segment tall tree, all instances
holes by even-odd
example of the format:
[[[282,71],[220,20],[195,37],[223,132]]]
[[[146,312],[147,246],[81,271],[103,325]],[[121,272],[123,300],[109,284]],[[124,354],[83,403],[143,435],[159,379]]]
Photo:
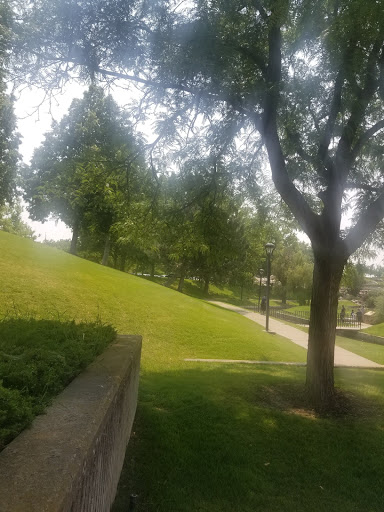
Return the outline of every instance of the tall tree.
[[[133,135],[130,122],[110,96],[105,96],[101,88],[91,86],[82,99],[73,101],[68,114],[49,132],[40,148],[35,151],[31,165],[25,177],[25,197],[29,203],[28,209],[33,219],[43,221],[51,214],[65,222],[73,231],[71,251],[75,255],[78,238],[81,229],[95,232],[105,240],[103,264],[108,260],[111,227],[126,211],[132,198],[140,195],[146,176],[144,169],[142,149]]]
[[[312,259],[308,253],[309,247],[298,240],[295,234],[290,234],[283,239],[278,245],[274,253],[273,262],[273,272],[280,283],[281,302],[285,305],[288,293],[293,293],[292,298],[296,298],[301,302],[310,299],[310,294],[312,287],[312,282],[313,264]],[[309,281],[307,277],[309,273]]]
[[[15,183],[17,171],[17,165],[20,157],[18,150],[20,139],[16,129],[16,120],[13,107],[14,99],[11,95],[7,94],[6,78],[12,34],[13,23],[11,11],[7,2],[1,0],[0,5],[0,206],[7,202],[12,201],[15,193]]]
[[[204,283],[204,292],[208,294],[209,282],[227,280],[231,270],[243,256],[245,240],[241,207],[242,198],[236,195],[233,185],[233,178],[224,162],[214,155],[191,158],[184,162],[178,175],[172,175],[167,181],[165,212],[164,238],[169,249],[169,259],[174,262],[180,279],[178,289],[182,291],[185,276],[188,274],[200,277]]]
[[[185,8],[160,3],[161,11],[154,25],[153,12],[159,4],[110,0],[107,9],[103,9],[104,2],[75,1],[76,9],[88,14],[77,21],[69,14],[67,2],[49,2],[42,0],[34,2],[29,27],[44,11],[54,15],[43,26],[56,28],[40,39],[35,33],[30,47],[22,46],[22,53],[36,61],[36,51],[56,68],[56,76],[62,78],[66,63],[97,76],[123,78],[145,84],[156,93],[161,92],[161,100],[168,109],[168,132],[177,128],[179,119],[189,114],[192,124],[200,108],[211,122],[221,125],[227,138],[247,129],[256,156],[260,153],[260,140],[264,145],[276,188],[311,241],[314,254],[314,272],[307,370],[307,387],[317,406],[327,406],[334,400],[334,350],[338,291],[344,266],[349,256],[372,234],[384,215],[383,163],[384,41],[384,13],[381,2],[353,0],[245,0],[238,2],[223,0],[203,0],[192,2]],[[359,194],[354,224],[347,232],[341,230],[342,211],[352,190]],[[53,77],[47,71],[39,76]]]

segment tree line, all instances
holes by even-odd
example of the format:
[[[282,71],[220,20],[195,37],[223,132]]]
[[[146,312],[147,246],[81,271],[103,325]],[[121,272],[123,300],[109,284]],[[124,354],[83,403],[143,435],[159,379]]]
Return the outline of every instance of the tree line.
[[[275,272],[281,285],[283,303],[288,289],[295,295],[309,299],[311,275],[311,256],[305,245],[299,243],[293,231],[293,222],[281,220],[277,212],[278,206],[272,204],[259,192],[256,200],[250,203],[251,195],[241,184],[241,177],[233,168],[234,163],[210,154],[201,154],[197,143],[192,144],[177,170],[152,173],[145,156],[145,142],[134,132],[129,118],[102,88],[92,85],[82,98],[74,100],[67,115],[46,134],[43,143],[34,153],[30,166],[25,166],[22,180],[27,208],[33,220],[44,221],[52,216],[61,220],[71,228],[73,234],[68,251],[116,268],[153,275],[159,271],[178,280],[178,290],[182,292],[185,277],[197,278],[203,282],[204,293],[208,293],[209,283],[232,283],[243,289],[252,287],[264,262],[264,243],[271,239],[277,244]]]

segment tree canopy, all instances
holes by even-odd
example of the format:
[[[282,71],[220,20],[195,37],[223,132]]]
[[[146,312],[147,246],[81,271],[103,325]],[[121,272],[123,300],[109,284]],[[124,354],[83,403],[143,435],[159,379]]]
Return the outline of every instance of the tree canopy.
[[[142,147],[134,136],[130,122],[110,96],[106,96],[101,88],[92,85],[81,100],[74,100],[67,115],[58,123],[54,124],[40,148],[35,151],[30,167],[24,175],[25,197],[29,204],[28,209],[33,219],[44,221],[51,214],[60,219],[73,229],[72,253],[76,251],[76,243],[80,230],[85,228],[107,238],[108,242],[111,228],[121,217],[127,215],[132,202],[140,200],[148,181],[148,174],[145,169]]]
[[[73,73],[102,80],[125,79],[148,87],[144,100],[162,105],[159,132],[164,137],[203,126],[216,153],[223,154],[239,140],[245,141],[243,158],[262,164],[267,156],[275,187],[311,241],[314,254],[314,279],[309,338],[307,386],[317,405],[329,403],[334,397],[333,367],[338,288],[347,259],[376,230],[384,215],[383,157],[384,45],[384,12],[380,1],[344,0],[245,0],[241,1],[201,0],[187,4],[115,0],[93,2],[89,0],[59,1],[38,0],[20,10],[19,37],[15,53],[27,64],[29,77],[57,87]],[[341,229],[342,212],[354,206],[353,225],[347,230]]]
[[[0,2],[0,109],[0,206],[3,206],[5,202],[10,202],[14,197],[16,185],[16,178],[18,161],[20,157],[18,150],[20,139],[19,135],[16,130],[16,120],[13,107],[14,100],[12,95],[7,94],[7,86],[6,81],[13,26],[11,12],[6,2]]]

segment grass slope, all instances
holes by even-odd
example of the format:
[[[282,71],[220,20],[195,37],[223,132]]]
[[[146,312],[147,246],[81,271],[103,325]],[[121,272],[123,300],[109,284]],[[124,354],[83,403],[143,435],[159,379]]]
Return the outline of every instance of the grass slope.
[[[143,335],[143,365],[150,368],[178,363],[184,358],[210,358],[215,357],[237,359],[304,361],[306,356],[303,349],[285,341],[277,336],[273,338],[262,332],[262,328],[236,314],[139,278],[77,258],[58,250],[0,232],[2,255],[0,262],[0,315],[10,315],[14,309],[20,316],[31,315],[37,318],[56,318],[93,321],[100,316],[102,320],[113,325],[119,333],[138,334]]]
[[[113,512],[121,512],[127,510],[130,493],[140,493],[139,509],[146,512],[253,512],[257,510],[272,512],[337,511],[382,511],[382,475],[384,471],[383,418],[384,372],[341,370],[336,372],[337,382],[350,396],[350,416],[337,418],[319,418],[303,407],[302,392],[306,369],[294,367],[272,367],[186,363],[182,358],[189,357],[305,361],[305,350],[276,336],[266,336],[261,327],[238,315],[141,279],[139,279],[0,232],[1,253],[0,270],[1,287],[0,314],[7,315],[12,308],[22,316],[32,312],[39,318],[94,320],[99,313],[104,321],[112,323],[120,333],[142,334],[144,338],[138,412],[131,443]]]
[[[372,326],[366,329],[364,329],[364,332],[377,336],[384,337],[384,323],[380,323]]]

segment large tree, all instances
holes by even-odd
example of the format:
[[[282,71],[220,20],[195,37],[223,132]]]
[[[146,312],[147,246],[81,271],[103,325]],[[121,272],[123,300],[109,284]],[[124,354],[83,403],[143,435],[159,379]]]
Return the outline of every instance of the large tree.
[[[20,139],[16,129],[16,119],[13,107],[14,99],[11,95],[7,94],[7,69],[11,44],[13,22],[12,18],[12,14],[7,2],[1,1],[0,4],[0,206],[3,206],[5,202],[11,202],[15,195],[17,166],[20,155],[19,156],[18,150]]]
[[[235,192],[231,174],[220,158],[211,155],[205,158],[199,157],[191,158],[184,162],[178,174],[170,176],[166,183],[164,213],[164,240],[169,249],[169,259],[175,263],[177,273],[180,278],[178,290],[182,291],[185,275],[198,276],[204,283],[204,293],[208,293],[210,283],[223,281],[243,256],[245,241],[241,208],[241,198]]]
[[[55,74],[44,72],[40,77],[63,78],[69,68],[73,73],[78,68],[102,79],[114,77],[143,83],[156,93],[168,110],[167,124],[161,127],[164,133],[175,131],[181,118],[197,119],[196,112],[205,112],[209,123],[219,125],[212,133],[215,137],[221,128],[225,136],[220,139],[225,146],[229,137],[246,132],[255,157],[262,154],[260,143],[265,147],[275,187],[311,241],[314,254],[314,272],[307,370],[307,387],[316,404],[327,405],[334,399],[334,349],[338,291],[344,266],[349,256],[372,234],[384,215],[383,159],[384,43],[384,13],[381,2],[357,0],[203,0],[188,3],[188,7],[158,3],[111,0],[107,2],[38,0],[29,9],[29,27],[33,29],[36,18],[43,26],[43,38],[34,32],[28,45],[22,46],[22,53],[40,66],[43,61],[55,67]],[[346,232],[341,229],[342,210],[351,200],[352,192],[357,199],[353,225]],[[157,24],[152,15],[158,9]]]
[[[51,214],[65,222],[73,231],[71,253],[76,254],[77,240],[81,230],[96,233],[98,237],[104,239],[105,245],[102,263],[107,264],[110,244],[111,226],[127,214],[132,202],[140,198],[147,179],[141,147],[133,134],[131,124],[125,115],[121,111],[111,96],[106,96],[101,88],[91,86],[82,99],[77,99],[73,101],[68,114],[47,133],[44,142],[35,152],[30,166],[25,175],[25,197],[29,204],[28,209],[33,219],[43,221]]]

